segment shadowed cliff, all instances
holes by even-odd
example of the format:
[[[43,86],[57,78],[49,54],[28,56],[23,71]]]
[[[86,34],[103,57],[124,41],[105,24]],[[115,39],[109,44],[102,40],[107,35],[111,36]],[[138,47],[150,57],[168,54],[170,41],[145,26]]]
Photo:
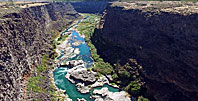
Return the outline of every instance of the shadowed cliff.
[[[103,13],[103,12],[107,6],[108,4],[108,2],[106,1],[84,1],[82,2],[71,2],[71,4],[77,12],[82,13],[96,13],[100,14]]]
[[[99,27],[95,31],[92,41],[95,45],[101,57],[112,64],[121,63],[119,64],[123,65],[130,59],[135,59],[142,67],[144,72],[141,73],[141,75],[144,79],[146,88],[147,95],[152,95],[156,100],[163,101],[173,101],[177,100],[182,101],[196,101],[198,98],[198,74],[198,45],[197,41],[198,35],[198,29],[195,27],[198,26],[198,13],[196,9],[197,5],[196,3],[188,2],[190,3],[180,2],[135,2],[127,3],[117,2],[108,7],[101,20]],[[188,8],[185,6],[188,5]]]

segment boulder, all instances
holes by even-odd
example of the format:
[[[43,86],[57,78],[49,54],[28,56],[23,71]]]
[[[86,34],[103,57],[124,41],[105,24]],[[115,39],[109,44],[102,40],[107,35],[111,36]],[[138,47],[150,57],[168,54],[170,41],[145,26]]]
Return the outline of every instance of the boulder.
[[[84,81],[85,82],[91,82],[92,83],[96,81],[96,75],[93,73],[86,70],[80,70],[82,71],[77,71],[71,72],[71,77],[75,78],[75,79]]]

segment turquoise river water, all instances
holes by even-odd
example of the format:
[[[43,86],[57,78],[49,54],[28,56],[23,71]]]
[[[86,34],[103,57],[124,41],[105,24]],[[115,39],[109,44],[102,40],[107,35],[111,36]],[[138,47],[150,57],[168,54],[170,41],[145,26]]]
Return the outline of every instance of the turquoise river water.
[[[53,73],[55,84],[58,88],[62,90],[66,90],[66,94],[74,101],[78,98],[83,98],[87,100],[88,101],[92,101],[95,99],[91,99],[90,96],[91,96],[94,89],[102,89],[102,87],[93,88],[90,92],[91,93],[83,94],[82,94],[78,91],[77,90],[76,86],[66,79],[65,76],[67,73],[67,69],[70,69],[67,67],[59,67],[55,69]],[[73,58],[71,58],[68,60],[73,60],[80,59],[86,62],[86,66],[87,68],[94,62],[92,58],[91,57],[90,50],[84,39],[75,31],[73,31],[72,34],[72,39],[69,40],[69,41],[73,48],[79,48],[80,52],[80,54],[79,54]],[[107,87],[111,92],[117,92],[120,90],[118,89],[105,84],[103,87]],[[81,44],[77,46],[74,46],[71,44],[79,40],[83,42]],[[64,51],[61,51],[62,54],[56,59],[60,59],[64,54]],[[83,20],[79,20],[77,23],[72,25],[72,27],[80,23]],[[84,20],[88,18],[88,16],[84,18]],[[68,31],[68,29],[64,30],[67,31]],[[69,28],[71,28],[70,26]]]

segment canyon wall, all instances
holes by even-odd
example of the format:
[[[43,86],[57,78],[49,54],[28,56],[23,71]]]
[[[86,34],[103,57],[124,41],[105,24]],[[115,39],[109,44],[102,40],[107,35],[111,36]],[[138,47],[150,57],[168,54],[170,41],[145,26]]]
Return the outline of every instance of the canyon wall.
[[[106,7],[107,7],[108,3],[107,1],[84,1],[82,2],[71,2],[71,4],[77,12],[82,13],[97,13],[102,14]]]
[[[69,3],[48,3],[48,4],[26,8],[21,8],[19,12],[7,14],[0,17],[0,93],[0,100],[8,101],[13,100],[15,101],[23,99],[24,91],[23,87],[24,77],[31,70],[29,69],[33,68],[40,64],[40,60],[43,54],[53,54],[52,48],[51,43],[52,45],[52,33],[59,33],[65,27],[70,24],[76,19],[80,17],[80,16],[73,8]]]
[[[102,18],[98,27],[95,31],[92,41],[95,45],[98,51],[98,53],[104,60],[113,64],[119,62],[124,65],[129,59],[133,59],[137,60],[138,64],[141,65],[144,71],[141,75],[144,79],[146,83],[147,93],[153,96],[158,101],[196,101],[198,98],[198,30],[197,28],[198,24],[198,12],[197,8],[198,4],[190,2],[187,3],[183,2],[132,2],[128,3],[120,2],[116,2],[108,6]]]

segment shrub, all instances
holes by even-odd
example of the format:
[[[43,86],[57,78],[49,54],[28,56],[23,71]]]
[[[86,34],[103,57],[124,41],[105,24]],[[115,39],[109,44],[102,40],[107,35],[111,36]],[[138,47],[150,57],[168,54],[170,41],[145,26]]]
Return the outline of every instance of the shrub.
[[[131,75],[130,74],[128,71],[124,70],[125,71],[120,71],[120,73],[119,73],[122,77],[126,78],[130,78]]]
[[[91,88],[91,85],[88,85],[88,88]]]
[[[115,72],[112,76],[112,77],[114,80],[119,78],[118,77],[118,76]]]
[[[52,47],[54,49],[56,49],[56,44],[57,44],[56,40],[53,40]]]
[[[70,35],[66,34],[62,36],[62,41],[63,41],[67,40],[65,39]]]
[[[54,54],[49,58],[54,59],[58,56],[58,54],[55,50],[54,48],[53,50]]]
[[[130,92],[135,95],[139,93],[141,88],[141,86],[135,81],[131,81],[131,83],[127,86],[125,90],[129,91]]]
[[[148,99],[143,97],[144,96],[139,96],[137,101],[150,101]]]
[[[97,62],[93,68],[93,70],[102,74],[110,74],[114,72],[113,68],[109,63],[101,62]]]

